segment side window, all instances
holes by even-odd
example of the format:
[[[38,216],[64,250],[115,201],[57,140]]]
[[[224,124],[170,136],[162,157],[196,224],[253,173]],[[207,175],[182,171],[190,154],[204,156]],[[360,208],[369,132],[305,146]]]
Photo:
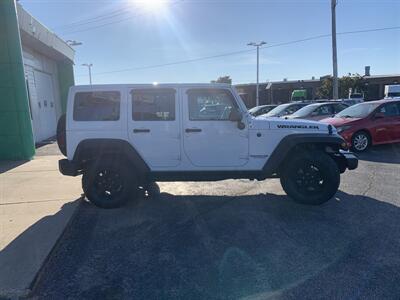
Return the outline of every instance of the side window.
[[[349,106],[347,106],[343,104],[339,103],[340,104],[335,104],[334,107],[334,111],[335,109],[334,113],[338,113],[348,107]]]
[[[120,92],[114,91],[99,91],[97,92],[79,92],[75,94],[74,102],[73,119],[76,121],[115,121],[119,120],[120,116],[120,101],[121,97]]]
[[[232,108],[237,107],[236,101],[234,99],[232,95],[229,91],[220,89],[211,90],[209,89],[192,89],[187,91],[188,97],[189,116],[189,120],[193,121],[214,120],[228,120]]]
[[[291,106],[290,106],[286,109],[285,114],[286,115],[292,114],[301,108],[302,107],[297,105],[293,105]]]
[[[386,117],[398,116],[400,115],[399,111],[399,107],[397,103],[389,103],[387,104],[386,104],[380,108],[379,112],[384,113]]]
[[[328,105],[324,105],[320,107],[316,110],[318,116],[319,115],[327,115],[332,114],[332,106]]]
[[[176,91],[173,89],[161,89],[157,90],[145,89],[140,90],[134,90],[131,92],[132,96],[132,119],[135,121],[171,121],[175,120],[175,95]]]

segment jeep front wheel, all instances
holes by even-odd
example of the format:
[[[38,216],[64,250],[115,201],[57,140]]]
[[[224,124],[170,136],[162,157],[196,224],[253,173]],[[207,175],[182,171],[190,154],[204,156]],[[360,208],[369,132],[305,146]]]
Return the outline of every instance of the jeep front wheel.
[[[91,165],[83,174],[82,181],[82,186],[87,199],[95,205],[102,208],[116,208],[122,206],[131,198],[135,198],[135,193],[137,184],[135,176],[128,167],[127,164],[121,163],[115,160],[105,159],[103,160],[99,160]]]
[[[337,191],[340,183],[340,172],[336,163],[329,155],[321,151],[314,151],[307,153],[302,153],[296,154],[286,162],[281,173],[280,181],[285,193],[299,203],[313,205],[318,205],[327,201],[333,197]]]

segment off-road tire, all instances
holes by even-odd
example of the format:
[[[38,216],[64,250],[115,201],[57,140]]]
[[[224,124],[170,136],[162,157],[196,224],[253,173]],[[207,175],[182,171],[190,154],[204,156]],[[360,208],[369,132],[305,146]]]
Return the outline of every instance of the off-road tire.
[[[296,202],[309,205],[319,205],[326,202],[334,196],[338,189],[340,184],[340,171],[335,161],[327,154],[321,151],[312,151],[308,152],[294,153],[285,163],[281,171],[280,179],[282,187],[289,197],[290,197]]]
[[[138,195],[143,198],[157,198],[160,194],[160,189],[159,185],[155,182],[149,182],[144,185],[138,188]]]
[[[87,170],[84,171],[82,179],[82,187],[87,198],[90,202],[99,207],[109,209],[123,206],[127,201],[136,199],[137,185],[137,179],[129,165],[117,159],[113,159],[109,158],[103,159],[100,158],[90,165]]]
[[[155,182],[151,182],[147,184],[145,188],[147,192],[147,196],[151,198],[155,198],[159,196],[160,194],[160,189],[159,185]]]
[[[58,146],[61,153],[65,156],[67,156],[66,149],[66,114],[62,114],[64,115],[61,115],[57,123],[56,136]]]
[[[371,138],[369,134],[365,131],[359,131],[355,133],[354,133],[352,137],[351,142],[352,149],[356,152],[363,152],[367,150],[371,145]],[[362,144],[358,144],[357,145],[357,141],[360,143],[363,141],[366,143],[365,146]]]

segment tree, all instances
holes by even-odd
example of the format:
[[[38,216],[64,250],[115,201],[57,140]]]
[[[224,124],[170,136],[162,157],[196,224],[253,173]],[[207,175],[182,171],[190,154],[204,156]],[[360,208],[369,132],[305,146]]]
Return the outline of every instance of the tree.
[[[357,90],[359,92],[366,92],[366,88],[363,82],[363,77],[358,74],[353,74],[349,73],[348,75],[339,78],[339,98],[348,98],[349,94],[349,90],[352,89],[353,92]],[[316,94],[319,98],[326,99],[332,99],[333,95],[333,91],[332,90],[333,86],[332,81],[332,77],[329,77],[322,80],[321,86],[317,89]]]
[[[333,96],[333,88],[332,77],[330,77],[323,79],[323,80],[320,87],[317,89],[316,94],[318,98],[323,99],[331,99]]]
[[[363,77],[358,74],[350,74],[350,72],[347,76],[343,76],[340,80],[340,89],[339,94],[341,98],[348,98],[350,89],[354,92],[356,91],[361,92],[365,92],[365,86],[363,83]]]
[[[223,83],[232,84],[232,78],[231,80],[230,76],[227,75],[225,76],[220,77],[216,80],[212,80],[211,83]]]

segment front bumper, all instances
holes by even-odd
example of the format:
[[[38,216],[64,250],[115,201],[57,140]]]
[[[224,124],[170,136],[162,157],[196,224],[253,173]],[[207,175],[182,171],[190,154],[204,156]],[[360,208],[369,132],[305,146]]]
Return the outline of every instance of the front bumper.
[[[68,176],[76,176],[80,174],[78,165],[72,161],[70,161],[67,159],[63,159],[59,160],[59,170],[61,173],[62,174]]]
[[[352,170],[357,168],[358,166],[358,160],[357,156],[353,153],[348,151],[340,150],[339,151],[340,158],[343,163],[347,169]]]

